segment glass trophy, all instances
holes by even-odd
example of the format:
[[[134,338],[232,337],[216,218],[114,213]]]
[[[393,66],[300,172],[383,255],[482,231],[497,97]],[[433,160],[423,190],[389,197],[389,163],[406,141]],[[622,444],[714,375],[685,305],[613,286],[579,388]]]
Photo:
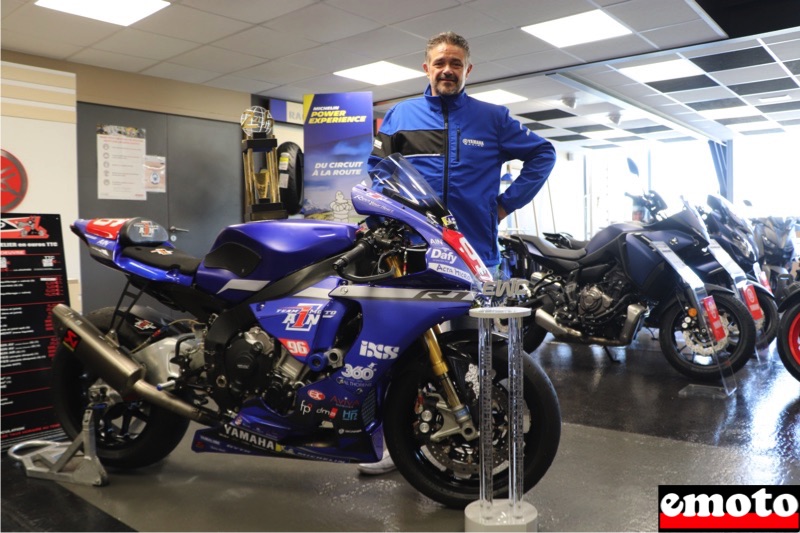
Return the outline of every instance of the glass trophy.
[[[277,154],[277,140],[273,134],[274,121],[269,111],[262,107],[254,106],[245,109],[240,118],[240,124],[245,136],[242,142],[246,203],[246,219],[251,220],[257,220],[287,218],[287,213],[280,200]],[[263,154],[263,167],[260,171],[256,171],[256,154],[259,154],[258,160],[262,161],[260,154]]]

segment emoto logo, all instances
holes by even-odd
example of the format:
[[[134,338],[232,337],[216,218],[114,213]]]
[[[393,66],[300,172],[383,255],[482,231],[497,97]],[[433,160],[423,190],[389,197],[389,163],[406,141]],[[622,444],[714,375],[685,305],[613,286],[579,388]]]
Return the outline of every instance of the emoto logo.
[[[737,486],[672,485],[659,487],[659,531],[800,531],[800,514],[798,510],[800,495],[800,486],[757,486],[747,485]]]

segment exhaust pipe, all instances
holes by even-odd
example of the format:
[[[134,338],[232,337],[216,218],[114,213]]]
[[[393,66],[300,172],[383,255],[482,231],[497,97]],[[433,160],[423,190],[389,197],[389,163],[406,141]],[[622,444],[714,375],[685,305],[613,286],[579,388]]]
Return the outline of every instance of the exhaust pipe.
[[[558,324],[553,315],[541,308],[538,308],[535,313],[535,323],[546,330],[551,333],[557,338],[587,344],[596,344],[606,346],[627,346],[631,342],[634,335],[638,330],[645,313],[646,308],[638,304],[632,304],[627,307],[626,320],[621,331],[619,339],[614,339],[592,336],[588,336],[577,330]]]
[[[53,309],[52,313],[63,344],[69,350],[87,367],[94,371],[106,382],[123,396],[134,394],[153,404],[176,413],[182,416],[206,425],[216,422],[213,416],[204,411],[190,405],[171,394],[160,390],[144,380],[145,369],[126,356],[117,348],[92,324],[84,317],[66,305],[58,304]]]

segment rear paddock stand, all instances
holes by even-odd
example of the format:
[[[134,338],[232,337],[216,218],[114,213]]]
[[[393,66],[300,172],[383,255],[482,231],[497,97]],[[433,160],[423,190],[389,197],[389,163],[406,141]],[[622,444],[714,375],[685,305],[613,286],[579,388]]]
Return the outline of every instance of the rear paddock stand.
[[[81,435],[71,443],[42,440],[33,440],[20,443],[9,449],[8,455],[23,464],[27,475],[31,477],[84,485],[103,486],[108,485],[108,476],[96,453],[94,426],[94,411],[99,407],[103,409],[104,405],[89,405],[83,415]],[[21,452],[27,448],[33,448],[27,452]]]

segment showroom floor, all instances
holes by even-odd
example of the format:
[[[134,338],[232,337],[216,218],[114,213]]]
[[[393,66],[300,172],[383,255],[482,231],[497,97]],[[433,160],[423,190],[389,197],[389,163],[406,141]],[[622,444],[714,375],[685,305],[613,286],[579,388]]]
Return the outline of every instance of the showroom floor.
[[[556,386],[563,413],[562,441],[555,462],[542,481],[524,497],[539,510],[539,531],[656,531],[658,484],[800,484],[800,384],[786,372],[773,348],[737,373],[738,390],[726,399],[682,393],[689,382],[668,365],[648,332],[642,332],[632,348],[611,350],[620,362],[613,362],[600,347],[571,346],[552,342],[534,354]],[[177,450],[162,463],[136,472],[109,471],[110,484],[104,487],[88,487],[27,478],[20,466],[4,456],[2,464],[2,531],[464,531],[464,511],[446,509],[418,494],[397,472],[375,477],[360,476],[352,465],[192,453],[189,448],[191,432]]]

